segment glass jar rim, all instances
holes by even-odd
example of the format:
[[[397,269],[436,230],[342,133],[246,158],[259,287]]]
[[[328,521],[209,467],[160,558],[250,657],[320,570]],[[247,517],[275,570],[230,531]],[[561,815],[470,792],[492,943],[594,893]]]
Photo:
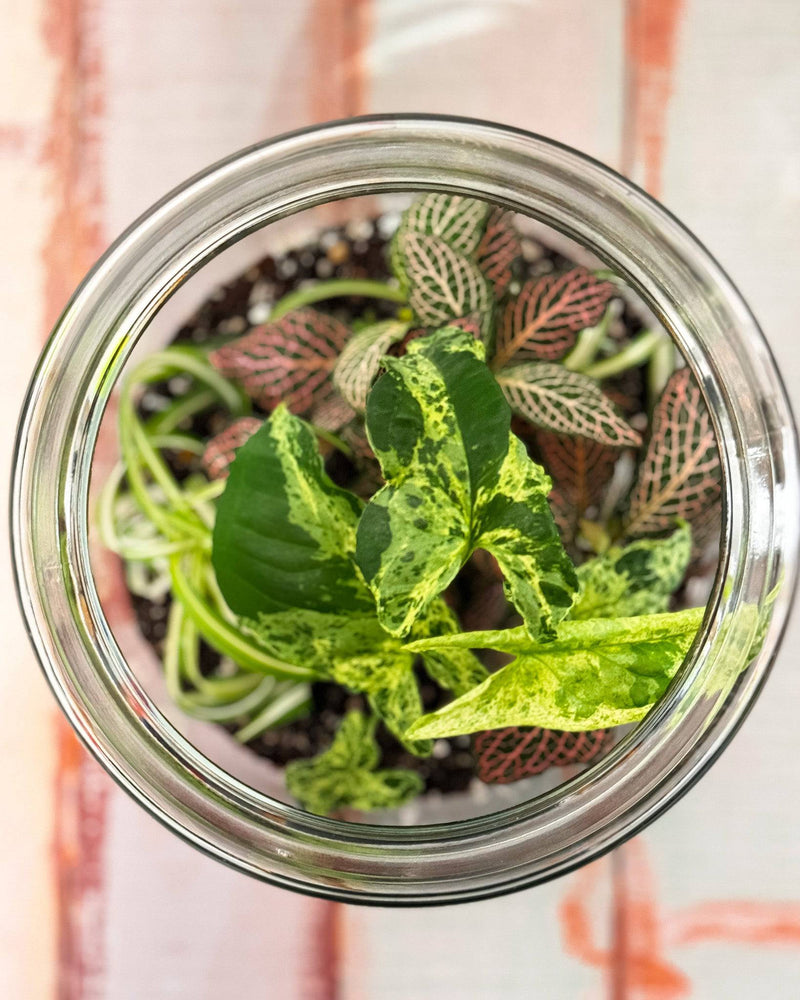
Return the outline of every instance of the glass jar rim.
[[[444,116],[400,115],[352,119],[294,132],[242,151],[195,176],[150,209],[114,243],[80,285],[54,330],[33,377],[19,426],[12,491],[12,544],[19,597],[30,635],[48,680],[75,730],[109,773],[151,813],[197,847],[238,869],[287,887],[351,902],[422,904],[477,899],[535,884],[587,862],[639,830],[678,798],[709,766],[734,734],[761,689],[785,624],[795,584],[798,529],[797,439],[786,394],[761,332],[739,293],[706,249],[657,202],[609,168],[552,140],[498,124]],[[724,468],[725,527],[720,570],[702,631],[677,679],[647,718],[599,763],[551,792],[502,812],[435,826],[383,827],[317,817],[267,797],[239,781],[204,757],[164,719],[136,682],[103,614],[92,576],[88,543],[88,493],[92,458],[102,415],[126,359],[152,318],[178,286],[224,248],[273,221],[325,202],[362,194],[436,189],[479,197],[538,219],[588,246],[640,294],[678,344],[703,389],[712,414]],[[781,582],[761,651],[743,674],[746,643],[758,626],[742,609],[764,606],[776,583]]]

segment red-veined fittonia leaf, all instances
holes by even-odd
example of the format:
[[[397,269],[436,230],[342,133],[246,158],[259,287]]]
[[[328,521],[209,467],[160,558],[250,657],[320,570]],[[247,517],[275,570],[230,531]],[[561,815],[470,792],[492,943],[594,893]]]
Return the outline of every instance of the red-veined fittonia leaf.
[[[521,254],[520,238],[512,223],[513,213],[501,209],[494,209],[489,216],[485,232],[475,253],[476,262],[493,287],[495,296],[498,300],[503,296],[513,276],[513,264]]]
[[[407,230],[400,235],[399,246],[402,254],[409,291],[409,304],[423,326],[438,327],[446,325],[450,320],[476,314],[480,315],[482,327],[485,333],[491,319],[493,296],[489,283],[475,263],[438,237]]]
[[[209,441],[202,457],[202,465],[209,479],[219,479],[227,477],[230,465],[234,459],[236,450],[242,446],[262,425],[262,421],[253,417],[243,417],[234,422]]]
[[[387,320],[370,325],[354,334],[345,345],[334,367],[333,378],[334,385],[352,408],[363,413],[369,391],[382,366],[382,360],[392,345],[402,340],[408,331],[410,324],[396,320]]]
[[[508,727],[504,729],[479,733],[474,737],[474,750],[476,758],[476,773],[480,780],[486,783],[505,784],[536,775],[550,767],[585,764],[600,757],[611,746],[613,739],[609,730],[604,729],[585,732],[571,733],[534,727]]]
[[[579,331],[598,324],[608,301],[615,291],[611,283],[598,279],[588,269],[576,267],[557,275],[547,275],[527,281],[516,298],[508,303],[498,324],[497,345],[494,367],[500,368],[516,356],[551,361],[560,359],[573,347]]]
[[[566,540],[573,539],[579,521],[588,509],[598,504],[605,489],[612,477],[619,452],[615,449],[584,438],[577,438],[545,432],[539,432],[536,441],[544,463],[554,484],[549,499],[559,529]]]
[[[323,430],[337,432],[354,419],[355,413],[351,406],[339,396],[334,394],[326,397],[312,409],[307,419],[313,426]]]
[[[672,374],[654,411],[651,436],[632,493],[626,533],[631,536],[649,535],[671,529],[678,518],[694,523],[719,501],[721,489],[720,463],[713,426],[699,387],[688,368],[683,367]]]
[[[604,395],[597,382],[587,376],[569,370],[558,364],[527,362],[504,369],[498,373],[497,378],[513,411],[535,425],[558,433],[589,438],[603,444],[616,447],[635,447],[641,444],[641,437],[624,419],[610,400]]]
[[[239,380],[250,397],[267,411],[283,401],[292,413],[303,414],[322,403],[333,391],[330,377],[337,358],[349,336],[349,329],[338,320],[310,308],[301,308],[288,313],[279,319],[255,328],[244,336],[214,351],[209,359],[225,377]]]
[[[440,193],[430,193],[418,197],[405,212],[401,223],[406,229],[438,237],[464,256],[472,256],[478,247],[486,229],[491,208],[487,203],[469,197]]]

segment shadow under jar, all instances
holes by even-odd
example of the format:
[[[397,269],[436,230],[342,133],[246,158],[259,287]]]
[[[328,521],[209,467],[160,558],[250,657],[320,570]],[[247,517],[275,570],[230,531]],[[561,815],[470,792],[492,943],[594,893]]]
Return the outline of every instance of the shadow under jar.
[[[277,885],[351,902],[414,905],[473,900],[519,889],[562,874],[622,842],[670,806],[711,764],[741,724],[766,678],[791,606],[798,550],[797,441],[788,402],[765,341],[737,291],[707,251],[665,210],[626,180],[586,157],[543,138],[487,123],[458,119],[407,116],[356,119],[295,133],[244,151],[191,180],[149,211],[113,245],[83,282],[59,321],[36,370],[22,416],[15,460],[12,502],[12,538],[20,601],[38,656],[57,698],[78,734],[112,776],[160,821],[211,856]],[[237,241],[298,213],[341,199],[430,190],[474,196],[537,220],[585,247],[629,284],[673,338],[700,386],[713,421],[723,468],[723,527],[719,566],[704,624],[679,673],[655,708],[597,764],[542,794],[486,814],[446,822],[423,807],[414,826],[381,825],[322,818],[298,809],[202,752],[154,703],[107,612],[90,547],[90,483],[103,416],[117,380],[134,346],[178,288]],[[754,659],[749,651],[763,632],[764,639]]]

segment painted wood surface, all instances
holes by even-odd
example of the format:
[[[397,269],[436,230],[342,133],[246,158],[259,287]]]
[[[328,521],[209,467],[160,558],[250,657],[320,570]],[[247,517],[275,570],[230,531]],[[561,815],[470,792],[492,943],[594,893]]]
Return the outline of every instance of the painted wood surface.
[[[796,405],[800,405],[800,350],[792,321],[800,310],[800,286],[794,278],[800,228],[800,9],[792,0],[464,0],[227,0],[136,0],[0,0],[0,201],[5,237],[0,248],[0,293],[9,351],[1,371],[2,467],[10,467],[13,423],[38,348],[72,287],[107,242],[165,190],[221,155],[284,129],[364,111],[438,111],[494,118],[554,136],[623,169],[656,193],[712,247],[749,298],[778,356]],[[795,622],[766,692],[732,747],[699,786],[644,835],[612,856],[561,881],[502,900],[436,911],[363,910],[303,899],[230,873],[183,845],[132,804],[77,747],[34,664],[13,603],[10,568],[5,554],[0,561],[6,599],[2,621],[6,654],[0,680],[3,704],[14,706],[0,734],[6,791],[0,832],[0,997],[69,1000],[148,998],[334,1000],[424,998],[606,997],[651,1000],[796,996],[800,973],[800,777],[796,715],[800,685],[792,654],[800,635]]]

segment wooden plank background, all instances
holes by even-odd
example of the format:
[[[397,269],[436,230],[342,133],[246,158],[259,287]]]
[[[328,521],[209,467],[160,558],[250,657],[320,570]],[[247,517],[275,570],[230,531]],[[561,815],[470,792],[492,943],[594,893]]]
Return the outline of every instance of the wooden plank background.
[[[797,406],[800,402],[798,239],[800,216],[800,7],[795,0],[176,0],[0,0],[0,297],[7,350],[0,371],[0,465],[10,467],[13,425],[35,354],[73,286],[110,239],[164,191],[204,165],[262,137],[312,122],[367,111],[438,111],[492,118],[551,135],[624,170],[657,194],[715,251],[752,303],[770,339]],[[800,630],[795,622],[766,692],[733,746],[700,785],[644,835],[612,856],[556,883],[501,900],[433,911],[364,910],[305,899],[256,883],[212,863],[172,837],[123,796],[77,746],[33,662],[14,604],[5,545],[0,563],[3,584],[0,757],[4,765],[0,827],[0,997],[12,1000],[127,1000],[137,998],[356,1000],[559,997],[661,1000],[800,996],[800,738],[796,719],[800,680],[793,658]]]

